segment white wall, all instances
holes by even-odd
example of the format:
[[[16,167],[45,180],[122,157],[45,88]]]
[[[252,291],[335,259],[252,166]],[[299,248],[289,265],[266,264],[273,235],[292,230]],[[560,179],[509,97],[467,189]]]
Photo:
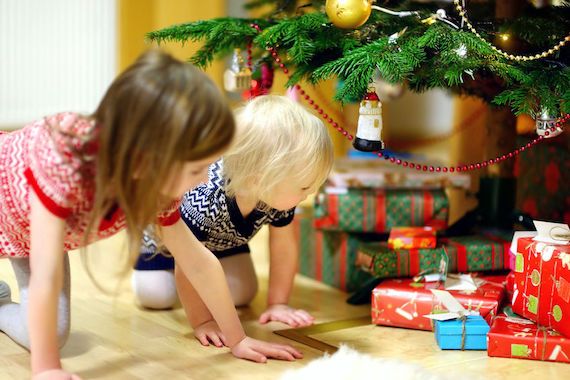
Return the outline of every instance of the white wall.
[[[0,129],[15,128],[45,115],[62,111],[92,112],[116,73],[116,0],[0,0]]]

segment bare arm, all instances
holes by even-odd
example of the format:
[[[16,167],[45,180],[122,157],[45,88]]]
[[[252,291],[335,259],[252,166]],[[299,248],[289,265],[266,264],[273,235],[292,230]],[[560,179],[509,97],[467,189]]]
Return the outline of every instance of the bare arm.
[[[194,335],[202,345],[207,346],[211,343],[218,347],[227,346],[225,337],[220,330],[208,309],[200,297],[178,265],[176,265],[175,274],[176,285],[180,299],[185,311],[188,320],[194,331]]]
[[[175,266],[175,276],[176,286],[179,296],[181,302],[185,311],[188,320],[193,329],[213,319],[212,315],[192,285],[187,278],[178,264]]]
[[[288,304],[298,264],[299,250],[295,237],[295,233],[293,224],[282,227],[269,226],[270,264],[270,269],[268,295],[267,305],[284,304]]]
[[[219,260],[200,242],[199,242],[181,219],[174,225],[162,228],[162,237],[163,241],[176,260],[177,264],[210,312],[227,339],[228,346],[232,347],[244,339],[245,335],[236,311],[227,285],[225,276]],[[193,317],[189,316],[189,321],[193,323]]]
[[[162,240],[175,258],[178,266],[214,318],[224,337],[224,341],[231,349],[233,354],[237,357],[264,363],[270,357],[286,360],[292,360],[302,357],[301,353],[290,346],[264,342],[253,339],[246,336],[242,327],[230,293],[222,267],[218,259],[201,243],[200,243],[181,219],[173,225],[162,228]],[[187,316],[192,323],[205,317],[204,313],[200,312],[201,317],[195,316]]]
[[[259,322],[263,324],[272,321],[277,321],[285,323],[293,327],[301,327],[310,325],[314,322],[314,318],[304,310],[292,308],[288,305],[298,264],[299,252],[299,248],[297,243],[293,224],[281,227],[269,226],[270,238],[270,270],[268,296],[268,306],[265,312],[260,315]]]
[[[30,260],[31,274],[29,286],[29,312],[28,317],[30,340],[32,372],[34,376],[48,370],[61,368],[57,334],[57,310],[58,298],[63,282],[63,264],[65,221],[48,211],[33,192],[30,195],[31,216],[30,217],[31,241]]]

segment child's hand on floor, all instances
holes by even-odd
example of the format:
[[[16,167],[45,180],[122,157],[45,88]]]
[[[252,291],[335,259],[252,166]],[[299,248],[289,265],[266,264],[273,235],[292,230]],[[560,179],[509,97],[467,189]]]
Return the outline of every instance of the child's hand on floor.
[[[285,323],[292,327],[305,327],[313,324],[315,318],[302,309],[295,309],[283,304],[276,304],[268,307],[266,311],[260,316],[259,321],[262,324],[274,321]]]
[[[207,346],[211,343],[218,347],[222,347],[227,345],[225,337],[222,333],[215,321],[211,320],[204,323],[198,326],[194,330],[194,336],[199,340],[202,345]]]
[[[254,339],[249,337],[246,337],[231,348],[232,354],[236,357],[253,361],[260,363],[265,363],[269,357],[282,360],[293,361],[302,358],[302,354],[291,346],[273,343],[270,343]]]
[[[53,369],[51,370],[47,370],[39,373],[33,376],[31,380],[82,380],[78,375],[72,374],[61,369]]]

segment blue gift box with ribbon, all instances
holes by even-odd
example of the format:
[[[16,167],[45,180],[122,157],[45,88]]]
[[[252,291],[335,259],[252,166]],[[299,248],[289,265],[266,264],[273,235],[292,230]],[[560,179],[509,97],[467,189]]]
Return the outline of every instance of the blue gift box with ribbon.
[[[434,320],[434,329],[437,343],[441,349],[458,350],[487,350],[487,334],[490,328],[484,318],[478,315],[470,315],[462,318],[440,321],[442,320]]]

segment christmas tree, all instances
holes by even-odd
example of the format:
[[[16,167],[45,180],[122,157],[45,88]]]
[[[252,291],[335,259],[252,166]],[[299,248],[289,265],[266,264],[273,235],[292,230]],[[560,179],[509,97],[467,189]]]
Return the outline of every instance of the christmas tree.
[[[381,7],[364,0],[295,1],[291,0],[255,0],[248,3],[249,8],[271,4],[273,9],[262,18],[220,18],[177,25],[149,33],[148,38],[153,41],[204,41],[204,45],[190,61],[202,67],[238,48],[247,49],[251,43],[255,54],[261,54],[269,47],[277,47],[290,71],[289,87],[302,80],[314,83],[336,76],[345,83],[336,95],[336,99],[343,102],[362,98],[376,69],[385,81],[392,83],[405,82],[411,91],[423,91],[430,88],[443,87],[479,96],[496,105],[508,105],[515,114],[525,113],[536,116],[544,112],[554,116],[570,112],[570,71],[568,67],[570,36],[570,7],[565,5],[537,7],[523,0],[491,1],[469,1],[466,6],[460,1],[383,1]],[[253,28],[252,24],[259,25],[260,31]]]
[[[491,195],[482,181],[480,207],[494,209],[485,219],[493,222],[514,207],[513,193],[515,186],[512,157],[519,153],[516,149],[515,115],[526,114],[537,120],[537,132],[551,138],[555,120],[570,113],[570,8],[566,2],[514,0],[391,1],[345,0],[252,0],[246,6],[264,14],[255,18],[219,18],[171,26],[148,34],[149,39],[159,43],[165,41],[203,41],[203,46],[190,60],[195,64],[203,67],[232,53],[237,48],[249,51],[249,59],[261,59],[267,64],[282,68],[288,77],[287,87],[306,82],[314,85],[336,76],[342,84],[333,98],[342,103],[366,98],[368,86],[375,76],[391,84],[404,84],[411,91],[420,92],[433,88],[447,88],[456,93],[474,95],[483,99],[491,105],[489,121],[490,140],[484,154],[486,158],[500,157],[483,161],[483,165],[459,165],[456,170],[480,169],[493,163],[495,177],[489,185]],[[501,210],[484,203],[503,206]]]

